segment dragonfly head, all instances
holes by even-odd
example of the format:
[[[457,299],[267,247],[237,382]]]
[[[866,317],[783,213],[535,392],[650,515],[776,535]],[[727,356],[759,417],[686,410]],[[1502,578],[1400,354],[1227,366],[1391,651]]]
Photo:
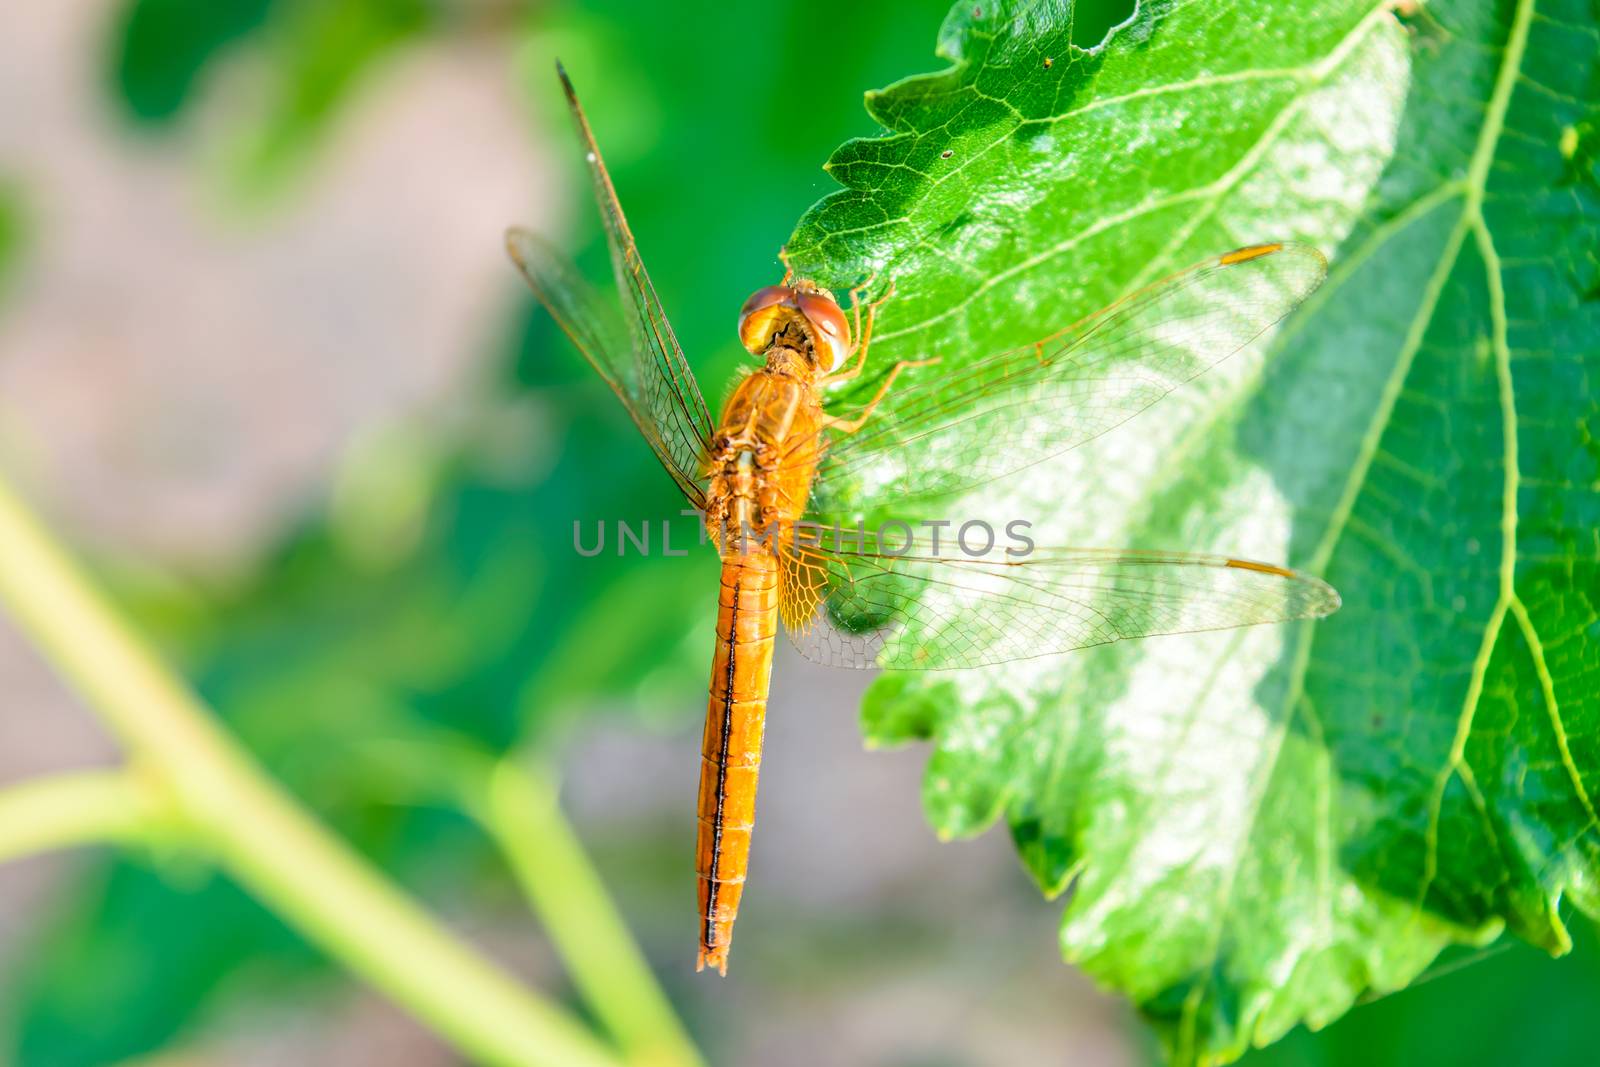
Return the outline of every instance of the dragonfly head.
[[[796,326],[810,342],[819,370],[823,373],[830,373],[842,365],[850,350],[850,333],[845,315],[831,293],[804,280],[791,285],[774,285],[757,290],[745,303],[739,318],[740,340],[751,354],[763,355],[778,336],[791,326]]]

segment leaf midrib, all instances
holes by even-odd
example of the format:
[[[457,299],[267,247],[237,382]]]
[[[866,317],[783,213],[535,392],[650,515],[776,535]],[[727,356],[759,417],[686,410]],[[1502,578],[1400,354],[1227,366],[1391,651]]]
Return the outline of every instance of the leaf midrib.
[[[1481,129],[1464,179],[1418,199],[1402,216],[1410,220],[1460,194],[1463,208],[1434,270],[1358,453],[1350,477],[1307,567],[1314,573],[1323,574],[1348,524],[1417,353],[1437,311],[1437,305],[1469,234],[1475,234],[1489,277],[1492,342],[1501,407],[1505,473],[1502,502],[1502,553],[1497,601],[1486,622],[1449,757],[1437,776],[1430,805],[1423,878],[1414,903],[1419,915],[1437,871],[1438,835],[1444,796],[1450,777],[1465,766],[1465,751],[1498,631],[1516,600],[1514,578],[1517,544],[1517,490],[1520,479],[1516,410],[1511,373],[1503,279],[1490,232],[1482,211],[1489,173],[1505,128],[1505,119],[1525,55],[1535,7],[1534,0],[1519,0]],[[1291,709],[1304,697],[1304,682],[1314,636],[1310,626],[1302,625],[1286,706]],[[1568,752],[1563,745],[1564,760],[1578,795],[1593,819],[1594,810]],[[1559,736],[1565,736],[1553,698],[1550,707]],[[1343,272],[1329,284],[1336,289],[1351,273]],[[1382,242],[1363,249],[1363,259]]]
[[[1385,239],[1400,228],[1394,223],[1414,221],[1460,194],[1463,200],[1462,214],[1431,277],[1362,444],[1351,477],[1307,568],[1321,576],[1352,514],[1403,386],[1468,232],[1476,227],[1489,234],[1481,212],[1489,173],[1504,127],[1505,117],[1524,56],[1535,0],[1519,0],[1492,95],[1465,180],[1441,187],[1418,198],[1381,232]],[[1497,273],[1490,283],[1501,295],[1490,307],[1497,340],[1495,348],[1507,453],[1501,529],[1505,532],[1501,566],[1501,602],[1494,613],[1502,618],[1515,596],[1511,585],[1515,556],[1517,466],[1515,409],[1511,386],[1503,289],[1499,287],[1498,259],[1485,256],[1485,264]],[[1309,702],[1303,689],[1314,632],[1312,622],[1301,623],[1279,730],[1280,740],[1259,771],[1263,782],[1270,781],[1282,751],[1281,741],[1297,704]],[[1218,903],[1211,967],[1196,989],[1210,988],[1235,882],[1230,878]],[[1464,747],[1478,695],[1473,691],[1450,762],[1441,774],[1443,783],[1463,761],[1456,758],[1457,749]],[[1184,1033],[1194,1026],[1201,998],[1193,995],[1185,999],[1181,1025]],[[1429,862],[1436,863],[1436,829],[1441,803],[1430,805]],[[1317,295],[1322,303],[1353,273],[1353,267],[1330,280]],[[1473,674],[1479,691],[1489,655],[1482,649]],[[1248,835],[1253,834],[1265,788],[1259,789]],[[1562,750],[1581,796],[1588,800],[1569,756]],[[1497,625],[1486,625],[1485,647],[1491,650]],[[1380,245],[1382,240],[1365,243],[1359,256],[1362,260]],[[1417,898],[1418,915],[1431,878],[1430,874]]]

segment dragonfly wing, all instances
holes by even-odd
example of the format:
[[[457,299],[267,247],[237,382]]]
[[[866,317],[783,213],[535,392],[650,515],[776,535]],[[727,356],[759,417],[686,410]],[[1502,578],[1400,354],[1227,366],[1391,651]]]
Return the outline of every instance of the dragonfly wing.
[[[848,529],[842,538],[824,530],[816,544],[788,543],[783,550],[782,611],[795,644],[807,657],[833,666],[905,669],[953,669],[985,666],[1124,640],[1325,616],[1340,607],[1336,591],[1318,578],[1266,564],[1214,555],[1086,549],[1037,549],[1023,559],[997,553],[978,558],[938,554],[927,542],[912,541],[903,553],[890,552],[889,538],[857,548]]]
[[[697,508],[705,507],[705,460],[710,432],[702,433],[659,378],[654,361],[639,357],[637,347],[630,343],[613,304],[603,300],[568,258],[551,243],[527,231],[512,229],[507,236],[508,251],[541,303],[585,358],[614,391],[639,430],[686,498]]]
[[[891,389],[860,431],[831,438],[814,484],[815,519],[831,524],[830,503],[843,500],[894,501],[959,492],[995,480],[1085,443],[1122,424],[1248,344],[1282,318],[1323,281],[1326,261],[1313,247],[1273,243],[1242,249],[1211,259],[1151,285],[1041,341],[949,371],[934,367],[913,372],[917,377]]]
[[[694,439],[707,446],[714,431],[711,415],[642,261],[596,141],[566,71],[558,64],[558,73],[578,131],[607,238],[618,288],[627,301],[627,323],[637,361],[637,377],[649,410],[660,426],[682,440]]]
[[[601,155],[567,74],[558,64],[558,72],[577,127],[608,242],[619,292],[625,297],[625,342],[614,327],[616,320],[567,258],[549,243],[526,231],[512,230],[507,237],[509,252],[543,304],[619,397],[669,473],[695,506],[703,509],[706,459],[714,428],[709,411],[642,262]]]

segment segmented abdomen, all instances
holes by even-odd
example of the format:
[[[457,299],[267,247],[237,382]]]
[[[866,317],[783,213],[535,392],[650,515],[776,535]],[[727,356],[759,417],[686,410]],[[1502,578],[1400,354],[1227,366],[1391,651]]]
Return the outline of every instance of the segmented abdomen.
[[[767,698],[778,619],[778,561],[767,553],[726,558],[723,564],[709,702],[703,741],[698,811],[697,856],[700,930],[699,967],[713,966],[725,974],[731,934],[747,870]]]

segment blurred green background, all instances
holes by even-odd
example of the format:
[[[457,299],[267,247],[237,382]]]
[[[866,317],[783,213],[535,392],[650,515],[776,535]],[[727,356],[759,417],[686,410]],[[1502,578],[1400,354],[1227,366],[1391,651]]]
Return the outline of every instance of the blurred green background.
[[[504,225],[524,223],[568,244],[597,279],[606,260],[551,66],[560,54],[581,92],[655,281],[713,404],[741,358],[731,327],[740,300],[776,275],[776,250],[804,208],[833,187],[819,165],[843,138],[872,133],[861,92],[931,66],[941,0],[681,8],[636,0],[544,4],[494,0],[87,0],[0,10],[0,460],[273,771],[362,850],[535,984],[561,990],[561,968],[482,834],[441,800],[436,751],[534,749],[562,772],[564,802],[666,987],[717,1064],[868,1064],[891,1066],[1150,1063],[1156,1053],[1134,1016],[1058,962],[1054,905],[1038,899],[1001,836],[941,847],[921,823],[918,752],[862,753],[853,714],[864,679],[780,657],[751,886],[728,981],[693,975],[692,808],[711,629],[712,558],[573,557],[571,523],[675,515],[674,493],[616,404],[524,292],[500,249]],[[459,1062],[444,1044],[342,975],[198,858],[156,854],[36,859],[0,869],[0,1062],[57,1067],[119,1063],[417,1065]],[[1515,947],[1251,1057],[1257,1064],[1592,1063],[1571,1022],[1600,996],[1600,957],[1587,933],[1567,960]],[[0,780],[115,760],[117,754],[10,628],[0,621]],[[1079,40],[1092,45],[1127,4],[1079,4]]]

